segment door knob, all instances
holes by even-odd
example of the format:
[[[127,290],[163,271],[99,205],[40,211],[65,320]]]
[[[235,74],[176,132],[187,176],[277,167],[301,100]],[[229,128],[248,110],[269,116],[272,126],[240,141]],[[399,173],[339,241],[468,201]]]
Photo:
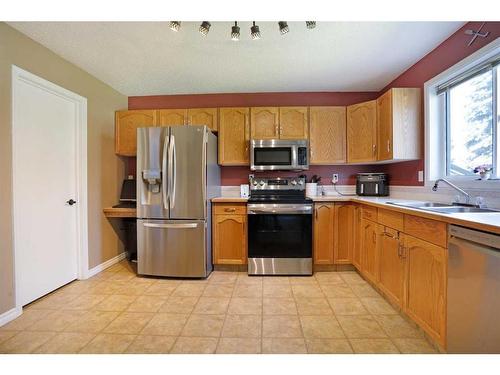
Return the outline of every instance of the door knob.
[[[66,202],[67,203],[71,206],[77,203],[75,200],[71,199]]]

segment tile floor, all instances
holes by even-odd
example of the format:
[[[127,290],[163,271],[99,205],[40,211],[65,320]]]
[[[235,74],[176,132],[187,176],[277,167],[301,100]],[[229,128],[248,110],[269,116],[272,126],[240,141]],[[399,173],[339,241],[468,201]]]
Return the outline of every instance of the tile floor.
[[[249,277],[245,273],[227,272],[215,272],[206,280],[179,280],[138,277],[131,265],[124,261],[85,281],[75,281],[26,307],[22,316],[0,328],[0,353],[435,353],[434,349],[413,324],[409,323],[355,272],[319,272],[313,277]]]

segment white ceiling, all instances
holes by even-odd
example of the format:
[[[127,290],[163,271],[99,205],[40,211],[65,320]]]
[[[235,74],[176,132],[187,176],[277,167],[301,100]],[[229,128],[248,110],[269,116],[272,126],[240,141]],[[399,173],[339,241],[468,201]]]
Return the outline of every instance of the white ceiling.
[[[142,95],[253,92],[336,91],[378,91],[434,48],[464,24],[463,22],[318,22],[315,29],[307,30],[304,22],[289,22],[290,32],[283,36],[279,34],[277,22],[258,22],[263,39],[253,41],[250,37],[250,22],[241,22],[241,41],[230,41],[231,22],[213,22],[207,38],[198,33],[199,22],[183,22],[179,33],[171,31],[167,22],[11,22],[10,25],[111,86],[127,96]]]

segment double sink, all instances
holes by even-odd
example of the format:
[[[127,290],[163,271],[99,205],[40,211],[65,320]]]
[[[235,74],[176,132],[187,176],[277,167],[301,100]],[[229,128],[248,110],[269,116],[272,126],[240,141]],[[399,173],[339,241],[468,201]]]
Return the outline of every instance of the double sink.
[[[475,206],[456,204],[451,204],[428,202],[385,202],[389,204],[409,208],[418,209],[433,212],[441,213],[445,214],[464,213],[496,213],[500,212],[500,211],[486,208],[482,208]]]

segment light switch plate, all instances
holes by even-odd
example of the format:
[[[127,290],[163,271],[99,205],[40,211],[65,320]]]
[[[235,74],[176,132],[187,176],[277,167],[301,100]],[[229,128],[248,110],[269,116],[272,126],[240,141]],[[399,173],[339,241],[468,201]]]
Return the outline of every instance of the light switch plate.
[[[419,170],[421,171],[418,171],[418,180],[419,182],[423,182],[424,180],[424,175],[423,170]]]

